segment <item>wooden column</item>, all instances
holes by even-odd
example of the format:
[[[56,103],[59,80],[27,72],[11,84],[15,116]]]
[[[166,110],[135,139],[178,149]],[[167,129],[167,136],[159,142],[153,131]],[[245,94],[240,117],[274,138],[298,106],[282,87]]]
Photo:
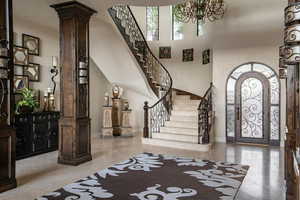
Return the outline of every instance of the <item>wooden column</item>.
[[[296,138],[297,120],[298,100],[297,102],[299,77],[298,70],[298,66],[294,66],[288,65],[288,74],[286,82],[287,93],[286,94],[286,111],[287,109],[286,122],[287,130],[285,144],[285,172],[287,191],[286,195],[287,199],[293,199],[295,195],[295,190],[296,182],[295,184],[294,162],[293,153],[296,149]]]
[[[90,18],[96,11],[76,1],[67,2],[53,5],[51,7],[57,11],[60,21],[60,53],[61,75],[60,79],[61,89],[60,99],[61,109],[60,132],[59,141],[59,153],[58,162],[62,164],[73,165],[77,165],[92,160],[91,151],[90,124],[89,103],[89,24]]]
[[[296,200],[297,196],[297,192],[299,189],[299,185],[297,181],[297,176],[299,176],[295,172],[295,168],[298,164],[294,156],[296,152],[297,146],[300,147],[297,143],[297,138],[299,138],[299,124],[300,120],[299,115],[299,63],[297,64],[288,66],[287,79],[286,85],[287,90],[286,97],[286,121],[287,131],[285,139],[285,169],[286,189],[287,187],[286,194],[286,200]],[[289,6],[300,2],[300,0],[288,0]],[[287,46],[290,44],[284,44]]]
[[[0,59],[4,59],[8,61],[8,66],[0,68],[0,192],[6,191],[16,187],[15,168],[15,150],[16,146],[15,141],[16,140],[15,131],[12,127],[13,112],[14,102],[12,96],[12,92],[13,65],[13,44],[12,5],[12,0],[0,0],[0,41],[6,41],[8,42],[6,46],[8,50],[7,56],[4,56]]]

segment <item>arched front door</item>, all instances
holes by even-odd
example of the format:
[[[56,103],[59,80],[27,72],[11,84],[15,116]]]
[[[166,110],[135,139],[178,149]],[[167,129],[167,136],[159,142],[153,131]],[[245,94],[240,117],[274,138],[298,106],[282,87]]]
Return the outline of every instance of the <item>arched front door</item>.
[[[236,86],[236,96],[235,94],[236,102],[235,108],[236,110],[236,142],[243,142],[265,144],[269,144],[269,124],[270,126],[269,117],[269,85],[268,81],[262,74],[255,72],[249,72],[242,75],[238,80]]]
[[[280,85],[279,80],[275,72],[269,67],[261,63],[252,63],[247,63],[235,68],[229,76],[227,81],[226,92],[226,130],[227,142],[255,143],[260,144],[280,145]]]

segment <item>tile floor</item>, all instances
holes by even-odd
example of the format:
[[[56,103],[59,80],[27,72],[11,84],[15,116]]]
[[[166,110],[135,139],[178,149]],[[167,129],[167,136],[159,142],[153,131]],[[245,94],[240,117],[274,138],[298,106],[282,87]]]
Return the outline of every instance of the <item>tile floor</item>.
[[[57,152],[50,153],[18,161],[16,170],[18,183],[18,188],[4,193],[0,193],[0,200],[31,200],[41,195],[55,190],[67,184],[92,174],[95,172],[119,162],[127,159],[131,156],[144,152],[148,152],[183,156],[214,160],[218,160],[250,165],[250,169],[237,197],[237,200],[285,200],[285,192],[283,174],[283,149],[278,147],[261,147],[241,145],[236,145],[216,144],[211,152],[207,153],[201,153],[197,152],[151,146],[142,145],[139,137],[134,138],[113,138],[101,139],[97,138],[92,140],[92,149],[93,161],[81,165],[76,167],[57,164]]]

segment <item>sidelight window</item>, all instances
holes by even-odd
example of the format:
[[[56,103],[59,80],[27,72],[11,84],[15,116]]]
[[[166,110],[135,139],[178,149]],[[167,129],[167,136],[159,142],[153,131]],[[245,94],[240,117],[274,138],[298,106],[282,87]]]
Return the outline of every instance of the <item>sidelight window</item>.
[[[147,39],[148,41],[152,41],[159,40],[159,7],[147,7],[146,10],[146,25]]]
[[[175,16],[173,11],[174,7],[172,6],[171,5],[172,21],[172,40],[182,40],[184,37],[183,31],[184,27],[184,24],[178,20],[176,16]]]

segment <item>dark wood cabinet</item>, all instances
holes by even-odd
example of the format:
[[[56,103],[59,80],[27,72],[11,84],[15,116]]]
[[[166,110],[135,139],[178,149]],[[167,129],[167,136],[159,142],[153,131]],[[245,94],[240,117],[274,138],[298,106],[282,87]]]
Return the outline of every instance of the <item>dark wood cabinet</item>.
[[[16,155],[17,159],[20,159],[28,157],[39,154],[57,150],[58,148],[59,119],[60,115],[59,112],[40,112],[36,113],[30,113],[26,114],[16,115],[15,121],[16,135]]]

